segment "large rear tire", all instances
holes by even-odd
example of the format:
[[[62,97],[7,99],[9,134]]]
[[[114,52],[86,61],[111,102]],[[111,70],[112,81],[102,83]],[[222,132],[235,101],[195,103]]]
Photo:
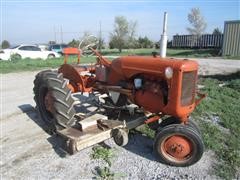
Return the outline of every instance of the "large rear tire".
[[[203,141],[200,135],[196,130],[189,126],[180,124],[172,124],[174,125],[169,125],[164,127],[157,135],[155,138],[154,145],[154,150],[157,156],[159,161],[166,164],[174,166],[178,166],[183,167],[192,165],[198,161],[202,156],[204,150],[204,146]]]
[[[75,116],[74,101],[71,95],[71,90],[67,88],[68,81],[63,78],[62,74],[50,70],[46,70],[41,72],[36,75],[34,82],[34,86],[33,90],[35,95],[34,97],[37,107],[40,118],[44,121],[47,126],[47,132],[52,133],[56,132],[56,130],[60,130],[67,127],[74,125],[75,121],[74,114]]]

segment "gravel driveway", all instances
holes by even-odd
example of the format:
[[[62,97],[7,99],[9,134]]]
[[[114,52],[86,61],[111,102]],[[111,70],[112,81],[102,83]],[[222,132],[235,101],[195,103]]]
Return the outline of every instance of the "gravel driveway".
[[[1,179],[83,179],[90,179],[96,177],[94,173],[97,166],[103,167],[107,164],[100,160],[92,160],[89,155],[93,152],[91,147],[77,153],[76,155],[70,156],[60,149],[58,145],[60,141],[56,136],[50,136],[42,130],[42,123],[38,118],[35,108],[32,89],[34,77],[38,72],[23,72],[21,73],[13,73],[1,75],[1,85],[0,89],[1,95],[1,121],[1,159],[0,163],[1,169]],[[145,136],[138,134],[130,136],[130,143],[124,148],[116,146],[111,139],[104,142],[114,149],[115,155],[111,169],[114,173],[121,173],[127,179],[213,179],[217,178],[212,173],[213,164],[216,160],[213,152],[209,151],[205,152],[201,160],[193,166],[184,168],[179,168],[167,166],[156,162],[152,152],[152,141]],[[207,74],[228,73],[240,70],[240,61],[234,60],[199,59],[200,69],[200,74]]]

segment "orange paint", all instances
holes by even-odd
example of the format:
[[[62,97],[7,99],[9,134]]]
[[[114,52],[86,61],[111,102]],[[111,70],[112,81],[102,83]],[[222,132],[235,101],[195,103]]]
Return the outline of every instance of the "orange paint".
[[[76,92],[92,92],[93,88],[98,91],[98,87],[117,86],[122,82],[126,83],[121,90],[131,92],[126,94],[131,101],[146,110],[156,114],[160,113],[173,116],[179,118],[184,123],[186,123],[190,114],[204,97],[203,95],[199,99],[195,99],[195,89],[197,77],[198,65],[195,61],[187,60],[178,60],[171,58],[167,58],[139,56],[130,56],[120,57],[110,61],[101,56],[97,51],[93,50],[96,54],[98,56],[96,65],[104,66],[106,69],[105,73],[107,78],[105,82],[100,82],[96,80],[95,67],[85,67],[78,65],[74,65],[64,64],[59,68],[59,72],[63,73],[63,76],[68,79],[71,85],[70,89]],[[136,77],[144,78],[143,89],[134,89],[134,85],[133,82]],[[173,70],[173,78],[167,79],[165,75],[165,69],[169,67]],[[102,88],[100,93],[108,93],[108,88]],[[72,50],[78,52],[74,49],[65,49],[65,52],[70,53]],[[84,73],[88,71],[88,74]]]
[[[153,117],[152,117],[146,120],[145,123],[146,124],[148,124],[159,120],[161,118],[159,116],[155,116]]]
[[[192,144],[186,137],[179,135],[175,135],[170,137],[161,144],[161,147],[160,147],[163,152],[169,156],[171,156],[177,160],[182,161],[180,160],[184,160],[188,158],[188,155],[190,155],[192,151]]]
[[[69,55],[77,55],[78,57],[77,63],[79,64],[80,63],[80,59],[81,51],[77,48],[73,48],[69,47],[71,48],[65,48],[63,49],[64,59],[64,64],[66,64],[68,59]]]

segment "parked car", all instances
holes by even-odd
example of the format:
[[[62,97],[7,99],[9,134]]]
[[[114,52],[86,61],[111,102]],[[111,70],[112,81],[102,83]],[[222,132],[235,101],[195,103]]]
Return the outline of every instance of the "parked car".
[[[42,50],[48,50],[49,46],[46,44],[36,44],[36,46],[40,48]]]
[[[38,46],[34,45],[20,45],[7,49],[0,50],[0,60],[11,60],[11,56],[13,55],[18,58],[20,59],[23,58],[31,58],[35,59],[38,58],[45,59],[57,57],[59,57],[61,56],[57,53],[53,51],[41,50]]]
[[[63,55],[63,49],[68,47],[68,45],[62,44],[52,44],[54,45],[49,45],[49,49],[48,50],[56,52],[62,55]]]

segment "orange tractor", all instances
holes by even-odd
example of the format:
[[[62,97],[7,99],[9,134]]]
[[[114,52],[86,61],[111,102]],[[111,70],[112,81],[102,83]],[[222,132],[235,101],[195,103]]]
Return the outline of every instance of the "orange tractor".
[[[156,132],[153,147],[155,153],[160,162],[175,166],[188,166],[197,162],[201,157],[204,150],[204,146],[198,126],[188,117],[205,95],[196,92],[196,88],[198,65],[195,61],[187,60],[178,60],[171,58],[161,58],[154,55],[149,57],[143,56],[131,56],[119,57],[111,61],[101,56],[98,52],[91,48],[97,57],[96,64],[87,66],[81,66],[78,59],[78,64],[67,64],[67,58],[64,64],[56,71],[48,70],[38,73],[34,82],[34,87],[35,99],[41,119],[45,122],[47,131],[51,133],[56,133],[65,139],[67,148],[70,153],[74,153],[92,145],[113,137],[116,144],[123,146],[128,143],[128,136],[129,130],[144,124],[148,124],[150,128]],[[72,54],[79,53],[77,49],[65,49],[65,54]],[[95,110],[86,110],[92,106]]]

